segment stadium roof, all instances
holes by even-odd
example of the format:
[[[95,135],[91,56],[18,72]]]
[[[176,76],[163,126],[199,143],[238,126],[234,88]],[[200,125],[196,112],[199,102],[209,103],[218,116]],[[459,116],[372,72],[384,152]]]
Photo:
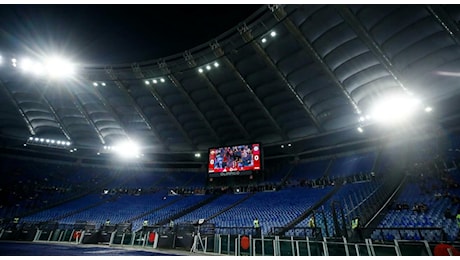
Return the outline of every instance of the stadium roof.
[[[458,128],[458,114],[460,63],[460,7],[456,5],[287,5],[246,6],[251,14],[234,23],[224,30],[201,34],[200,38],[210,36],[198,44],[185,47],[186,39],[208,29],[199,26],[190,33],[160,32],[137,28],[135,33],[164,38],[183,50],[162,55],[123,35],[118,39],[100,37],[108,51],[103,55],[92,52],[95,58],[79,59],[71,78],[52,79],[25,68],[21,50],[39,61],[43,53],[24,43],[7,45],[6,51],[0,50],[2,57],[0,76],[0,132],[3,148],[10,152],[14,151],[42,153],[40,149],[46,147],[48,153],[92,160],[121,140],[132,140],[140,144],[144,157],[165,160],[173,155],[180,161],[197,160],[188,156],[206,152],[209,147],[259,142],[264,145],[266,156],[300,155],[323,149],[339,149],[343,147],[354,147],[379,141],[396,131],[423,136],[436,134],[440,131],[456,132]],[[383,102],[385,117],[391,119],[413,113],[395,124],[380,121],[382,110],[374,107]],[[127,44],[131,48],[143,48],[138,52],[132,52],[133,59],[129,61],[129,53],[121,52],[114,46]],[[194,18],[187,16],[182,25],[194,24]],[[25,19],[22,26],[33,28],[33,21]],[[167,24],[177,17],[163,17],[162,24]],[[3,36],[11,24],[2,23]],[[238,10],[228,9],[229,16]],[[87,30],[94,26],[87,21]],[[213,8],[204,9],[211,14]],[[67,57],[75,58],[75,52]]]

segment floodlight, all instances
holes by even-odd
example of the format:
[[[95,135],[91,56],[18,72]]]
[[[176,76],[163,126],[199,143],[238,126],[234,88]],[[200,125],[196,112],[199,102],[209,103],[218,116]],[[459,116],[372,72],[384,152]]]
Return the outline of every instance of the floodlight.
[[[262,38],[261,41],[263,43],[265,43],[267,41],[266,38]]]
[[[201,68],[198,69],[199,73],[203,73],[203,69]]]
[[[410,117],[415,111],[419,105],[420,101],[411,96],[393,96],[387,97],[376,103],[372,111],[372,116],[375,120],[387,123],[393,123],[400,122]]]
[[[215,68],[219,67],[219,63],[217,62],[215,62],[214,65],[214,67],[217,67]]]
[[[31,67],[32,73],[33,73],[37,75],[39,75],[43,74],[44,70],[43,65],[39,63],[34,63],[32,69]]]
[[[357,128],[358,132],[362,133],[363,131],[362,127],[359,127]]]
[[[211,66],[209,65],[207,65],[206,68],[208,71],[211,70]]]
[[[157,84],[157,80],[155,78],[153,81],[154,84]]]
[[[165,81],[165,79],[164,78],[160,78],[160,80],[163,84]]]
[[[270,34],[271,37],[275,37],[277,35],[275,31],[272,31]]]
[[[20,64],[19,64],[21,69],[25,70],[23,71],[28,71],[32,69],[33,65],[33,63],[30,59],[26,58],[25,59],[24,58]]]
[[[46,70],[49,76],[53,78],[62,78],[66,77],[71,76],[74,74],[75,70],[74,65],[70,63],[70,62],[58,57],[53,57],[49,59],[48,59],[46,63],[45,64]]]
[[[129,141],[124,142],[120,143],[114,147],[114,149],[119,156],[123,158],[135,158],[139,157],[140,153],[140,148],[135,142]]]

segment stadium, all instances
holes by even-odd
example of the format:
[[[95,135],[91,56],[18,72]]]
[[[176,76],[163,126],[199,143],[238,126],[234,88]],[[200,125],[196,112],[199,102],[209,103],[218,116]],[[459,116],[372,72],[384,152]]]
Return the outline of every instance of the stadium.
[[[266,5],[237,5],[244,17],[199,43],[171,54],[156,57],[152,54],[123,57],[123,63],[95,57],[93,61],[73,60],[71,55],[55,55],[13,38],[8,28],[13,22],[1,26],[0,57],[0,156],[3,176],[0,186],[0,255],[160,255],[265,256],[413,256],[460,255],[460,173],[458,167],[460,156],[460,82],[460,5],[328,5],[272,4]],[[109,39],[114,46],[126,44],[126,39]],[[237,13],[236,9],[228,9],[229,17]],[[33,25],[33,21],[24,20],[25,27]],[[193,24],[192,17],[180,22]],[[207,12],[212,12],[213,5],[206,5]]]

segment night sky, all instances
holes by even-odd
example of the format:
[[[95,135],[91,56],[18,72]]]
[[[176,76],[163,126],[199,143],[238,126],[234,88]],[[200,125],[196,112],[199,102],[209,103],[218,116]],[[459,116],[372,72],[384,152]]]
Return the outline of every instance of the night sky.
[[[52,53],[63,54],[80,63],[91,64],[107,64],[128,63],[149,60],[164,57],[182,52],[209,41],[235,26],[259,9],[263,5],[245,4],[170,4],[99,4],[95,5],[87,4],[80,5],[76,4],[55,5],[51,4],[37,4],[9,5],[1,4],[0,9],[0,52],[7,50],[20,55],[48,55]]]

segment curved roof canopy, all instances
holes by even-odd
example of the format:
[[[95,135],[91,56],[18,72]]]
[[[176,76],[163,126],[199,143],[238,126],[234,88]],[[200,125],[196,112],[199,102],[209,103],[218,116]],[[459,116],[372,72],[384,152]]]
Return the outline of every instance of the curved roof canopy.
[[[455,131],[458,117],[460,62],[460,7],[456,5],[270,5],[262,8],[234,28],[202,45],[172,56],[128,64],[80,65],[72,78],[56,80],[25,76],[18,66],[12,66],[10,56],[2,54],[0,109],[0,133],[4,140],[4,145],[21,147],[27,140],[41,142],[62,141],[77,154],[82,151],[81,156],[92,156],[119,141],[129,139],[139,143],[146,158],[150,154],[193,154],[197,152],[206,152],[209,147],[256,142],[264,144],[266,155],[275,157],[286,153],[301,154],[315,149],[367,142],[385,134],[390,126],[379,123],[374,107],[385,99],[398,97],[401,102],[386,104],[397,111],[391,117],[402,114],[414,102],[414,115],[396,126],[404,128],[422,128],[425,124]],[[288,144],[292,150],[287,152],[280,147]],[[432,108],[431,114],[424,110]]]

